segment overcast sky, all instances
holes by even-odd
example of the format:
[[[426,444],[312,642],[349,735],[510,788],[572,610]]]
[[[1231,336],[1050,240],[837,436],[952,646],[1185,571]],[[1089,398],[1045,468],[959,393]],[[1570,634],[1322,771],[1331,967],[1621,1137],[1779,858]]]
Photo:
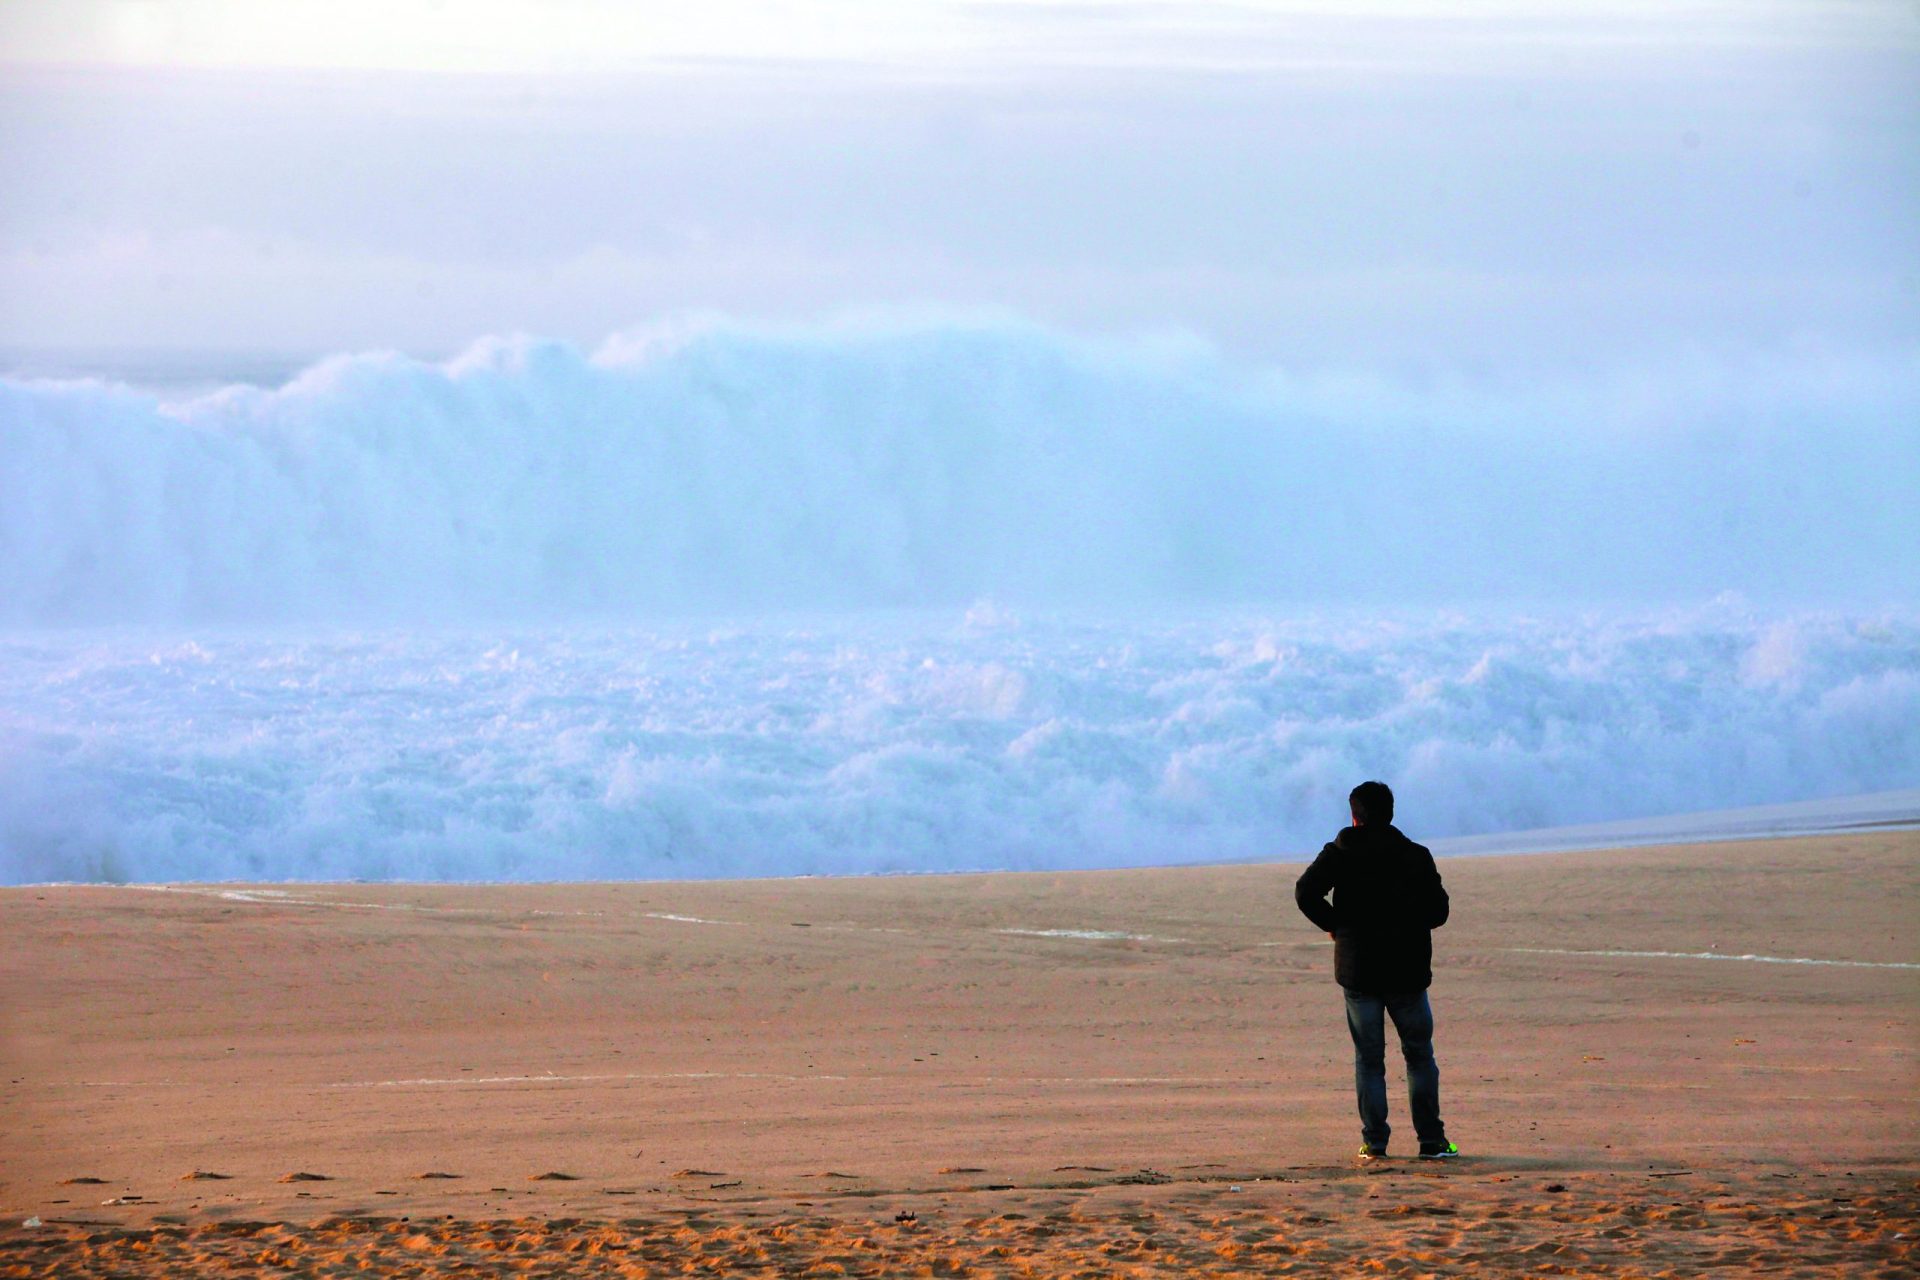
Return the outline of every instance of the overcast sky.
[[[611,331],[690,310],[787,319],[868,306],[1003,308],[1076,331],[1194,330],[1249,360],[1420,377],[1439,372],[1525,378],[1537,371],[1836,353],[1909,363],[1920,350],[1920,4],[885,3],[561,4],[0,3],[0,347],[254,349],[303,355],[381,347],[445,355],[481,334],[522,330],[595,344]]]

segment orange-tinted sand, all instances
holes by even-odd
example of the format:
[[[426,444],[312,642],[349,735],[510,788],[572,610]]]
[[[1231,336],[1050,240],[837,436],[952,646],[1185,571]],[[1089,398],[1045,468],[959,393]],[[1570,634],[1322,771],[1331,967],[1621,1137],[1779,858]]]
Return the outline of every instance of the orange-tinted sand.
[[[1913,1274],[1920,1254],[1920,832],[1882,831],[1841,837],[1443,862],[1456,920],[1439,934],[1435,1007],[1447,1121],[1468,1158],[1443,1168],[1403,1159],[1355,1169],[1349,1052],[1327,946],[1290,902],[1295,867],[694,884],[0,889],[0,1276],[177,1274],[269,1265],[276,1274],[1239,1275],[1378,1269],[1404,1274]],[[1398,1064],[1393,1065],[1397,1155],[1411,1154]]]

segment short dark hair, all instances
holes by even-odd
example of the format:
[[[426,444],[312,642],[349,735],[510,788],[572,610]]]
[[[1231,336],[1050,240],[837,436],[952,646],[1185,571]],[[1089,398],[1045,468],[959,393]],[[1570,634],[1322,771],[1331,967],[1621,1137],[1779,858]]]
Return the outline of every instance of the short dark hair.
[[[1369,780],[1354,788],[1349,795],[1350,808],[1355,821],[1361,824],[1391,823],[1394,812],[1394,799],[1390,788],[1383,782]]]

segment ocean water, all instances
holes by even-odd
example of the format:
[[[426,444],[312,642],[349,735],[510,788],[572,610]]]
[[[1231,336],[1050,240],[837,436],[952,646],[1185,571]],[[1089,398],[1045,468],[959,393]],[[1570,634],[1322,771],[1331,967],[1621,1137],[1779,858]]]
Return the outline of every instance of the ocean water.
[[[1342,823],[1346,790],[1366,776],[1393,782],[1406,828],[1426,840],[1920,786],[1920,617],[1765,614],[1722,601],[1631,617],[1213,613],[1033,619],[999,607],[744,622],[735,626],[228,631],[210,627],[13,633],[0,647],[0,881],[671,878],[1180,863],[1310,853]]]
[[[1394,783],[1410,830],[1433,840],[1920,787],[1920,365],[1798,359],[1563,386],[1410,385],[1239,367],[1191,339],[1088,340],[1001,318],[868,318],[781,329],[714,323],[640,330],[587,353],[562,343],[490,338],[444,364],[379,353],[333,357],[299,372],[148,360],[109,376],[0,377],[0,880],[693,877],[1173,863],[1308,852],[1340,822],[1347,789],[1367,776]]]

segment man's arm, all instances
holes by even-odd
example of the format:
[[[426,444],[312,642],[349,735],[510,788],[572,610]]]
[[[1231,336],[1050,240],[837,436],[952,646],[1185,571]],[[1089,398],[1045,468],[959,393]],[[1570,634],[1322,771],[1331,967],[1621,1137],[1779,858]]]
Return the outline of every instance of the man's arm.
[[[1295,896],[1298,907],[1317,927],[1331,935],[1335,930],[1338,922],[1337,912],[1326,896],[1336,886],[1333,870],[1334,845],[1328,844],[1296,881]]]
[[[1427,883],[1425,896],[1427,908],[1427,927],[1431,929],[1441,927],[1447,922],[1450,912],[1450,900],[1430,851],[1423,849]]]

